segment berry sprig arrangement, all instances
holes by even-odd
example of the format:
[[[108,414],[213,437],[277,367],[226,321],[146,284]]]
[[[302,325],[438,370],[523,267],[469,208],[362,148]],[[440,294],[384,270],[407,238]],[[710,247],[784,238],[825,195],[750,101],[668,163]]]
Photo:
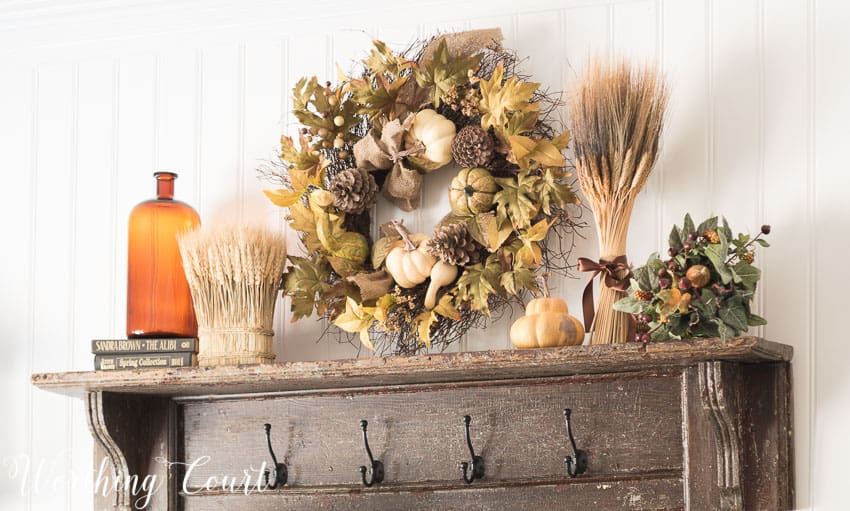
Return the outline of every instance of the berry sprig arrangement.
[[[690,215],[685,215],[683,227],[674,226],[669,237],[668,259],[663,259],[656,253],[651,255],[645,265],[635,270],[628,296],[616,302],[614,308],[619,311],[632,314],[636,320],[636,342],[664,341],[700,337],[706,338],[717,337],[724,339],[744,333],[749,327],[767,324],[765,319],[751,312],[751,305],[761,273],[753,264],[756,246],[769,247],[768,242],[762,236],[770,234],[770,225],[764,225],[755,237],[743,233],[734,237],[725,217],[720,224],[717,217],[709,218],[696,227]]]

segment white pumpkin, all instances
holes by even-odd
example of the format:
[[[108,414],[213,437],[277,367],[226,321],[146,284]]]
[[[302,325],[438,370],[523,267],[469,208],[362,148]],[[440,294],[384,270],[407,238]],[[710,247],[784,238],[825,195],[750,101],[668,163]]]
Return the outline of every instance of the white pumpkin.
[[[456,133],[456,129],[454,123],[432,109],[425,109],[416,113],[410,129],[404,134],[405,151],[411,151],[407,158],[412,165],[426,173],[437,169],[446,165],[452,161],[451,147]],[[414,152],[420,142],[423,147],[418,152]]]
[[[399,223],[393,223],[404,241],[404,246],[394,247],[386,257],[385,265],[387,270],[397,284],[403,288],[412,288],[424,282],[430,275],[432,269],[436,263],[436,259],[427,252],[426,243],[429,238],[424,234],[409,234],[405,228]]]

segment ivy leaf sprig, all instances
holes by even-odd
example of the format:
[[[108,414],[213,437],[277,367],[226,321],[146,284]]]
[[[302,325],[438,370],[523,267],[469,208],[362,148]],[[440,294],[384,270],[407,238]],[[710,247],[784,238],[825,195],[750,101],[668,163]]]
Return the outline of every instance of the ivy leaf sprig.
[[[646,342],[698,337],[719,337],[723,339],[746,332],[749,327],[767,324],[766,320],[751,311],[751,305],[761,273],[753,264],[754,254],[752,250],[755,245],[766,247],[770,245],[760,236],[769,234],[770,226],[763,226],[760,234],[754,237],[742,233],[733,238],[728,222],[713,216],[696,227],[690,215],[686,215],[682,227],[673,226],[669,238],[669,259],[663,261],[659,254],[651,254],[645,265],[635,270],[628,295],[613,306],[616,310],[634,315],[637,321],[638,340]]]

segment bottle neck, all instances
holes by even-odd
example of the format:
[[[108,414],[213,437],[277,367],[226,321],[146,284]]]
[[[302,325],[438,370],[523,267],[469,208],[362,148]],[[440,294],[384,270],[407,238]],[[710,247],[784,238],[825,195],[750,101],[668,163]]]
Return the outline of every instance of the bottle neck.
[[[173,200],[174,196],[174,181],[177,176],[171,173],[157,173],[155,175],[157,182],[156,188],[157,200]]]

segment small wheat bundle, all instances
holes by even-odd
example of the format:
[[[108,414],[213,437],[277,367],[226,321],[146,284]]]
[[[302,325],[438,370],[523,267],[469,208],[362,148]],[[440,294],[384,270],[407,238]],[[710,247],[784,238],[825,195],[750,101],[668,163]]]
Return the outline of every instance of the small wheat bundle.
[[[613,304],[625,294],[630,273],[625,254],[628,228],[635,199],[646,182],[656,160],[668,97],[668,91],[663,78],[653,66],[635,68],[623,61],[616,64],[607,64],[596,58],[590,63],[568,103],[576,167],[580,185],[594,214],[599,239],[600,257],[598,262],[587,259],[580,260],[580,269],[602,275],[596,319],[593,320],[592,278],[585,293],[585,327],[589,330],[593,323],[592,345],[627,342],[630,329],[630,316],[613,310]]]
[[[178,240],[185,273],[189,284],[199,327],[199,365],[206,366],[270,363],[274,360],[272,326],[276,299],[280,289],[287,256],[285,237],[260,228],[240,227],[229,227],[213,230],[201,229],[185,234]]]

